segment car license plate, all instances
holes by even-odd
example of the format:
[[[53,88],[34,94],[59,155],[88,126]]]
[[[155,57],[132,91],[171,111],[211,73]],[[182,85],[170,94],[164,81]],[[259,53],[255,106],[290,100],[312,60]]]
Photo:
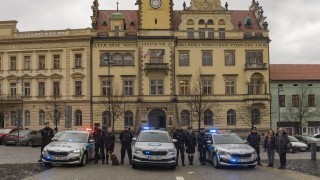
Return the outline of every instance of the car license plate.
[[[237,162],[248,162],[250,160],[244,159],[237,159]]]
[[[53,157],[54,160],[64,160],[64,158],[62,157]]]
[[[301,150],[306,150],[306,148],[301,148]]]
[[[148,159],[151,160],[161,160],[163,158],[156,156],[149,156]]]

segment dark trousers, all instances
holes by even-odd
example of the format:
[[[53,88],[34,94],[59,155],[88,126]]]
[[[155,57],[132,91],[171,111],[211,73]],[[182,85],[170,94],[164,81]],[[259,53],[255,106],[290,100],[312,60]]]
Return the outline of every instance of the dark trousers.
[[[132,153],[131,144],[124,144],[124,142],[121,146],[121,163],[125,162],[124,161],[125,155],[126,150],[128,155],[129,161],[130,163],[132,159]]]
[[[184,145],[177,145],[176,147],[177,151],[176,164],[178,164],[179,154],[180,152],[181,154],[181,159],[183,165],[184,163],[184,157],[185,159],[184,153],[185,149]]]
[[[201,164],[204,164],[206,160],[206,149],[204,148],[199,148],[199,159]]]
[[[106,162],[108,162],[109,157],[109,153],[113,153],[114,151],[114,146],[105,146],[106,152]]]
[[[41,144],[40,158],[41,161],[42,158],[42,152],[44,148],[47,144]]]
[[[104,144],[96,143],[95,146],[95,162],[98,162],[99,156],[99,151],[100,153],[100,154],[102,162],[105,162],[105,157],[104,148]]]
[[[260,148],[261,147],[258,146],[254,147],[254,148],[257,154],[257,163],[260,164]]]
[[[286,167],[286,153],[283,153],[279,154],[280,161],[281,167]]]

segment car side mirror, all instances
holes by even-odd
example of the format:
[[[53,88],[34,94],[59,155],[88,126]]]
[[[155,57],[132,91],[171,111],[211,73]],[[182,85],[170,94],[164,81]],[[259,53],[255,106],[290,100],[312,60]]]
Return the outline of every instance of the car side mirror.
[[[212,142],[210,141],[206,141],[207,144],[212,144]]]
[[[57,138],[55,137],[51,139],[53,140],[51,141],[57,141]]]
[[[172,142],[175,143],[177,142],[177,139],[172,139]]]
[[[244,143],[247,144],[249,142],[246,140],[244,140]]]
[[[136,138],[132,138],[132,141],[136,141],[138,139]]]
[[[91,140],[90,138],[89,143],[94,143],[96,141],[92,139]]]

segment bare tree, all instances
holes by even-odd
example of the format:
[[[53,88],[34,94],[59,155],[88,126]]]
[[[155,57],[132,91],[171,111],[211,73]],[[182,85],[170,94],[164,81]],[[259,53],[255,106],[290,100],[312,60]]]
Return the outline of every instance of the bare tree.
[[[46,101],[45,103],[44,110],[45,108],[46,117],[54,123],[55,127],[55,130],[57,133],[58,129],[58,124],[60,124],[60,120],[64,118],[65,117],[65,113],[66,103],[61,100],[59,100],[59,96],[54,95],[54,96],[51,97],[50,100]]]
[[[239,111],[239,117],[244,123],[252,128],[253,127],[258,124],[260,124],[265,121],[267,121],[266,116],[267,118],[267,109],[265,104],[260,102],[253,102],[251,103],[247,103],[241,106],[240,107],[238,113]]]
[[[299,87],[300,87],[297,91],[295,95],[292,96],[292,101],[289,101],[285,112],[281,113],[282,116],[288,121],[292,121],[299,122],[299,132],[297,133],[301,134],[302,130],[302,126],[307,124],[308,120],[313,119],[313,118],[318,116],[319,114],[315,107],[315,99],[314,95],[306,84],[300,82]],[[309,96],[310,94],[310,98],[309,100]],[[312,101],[312,97],[313,95],[313,99]]]

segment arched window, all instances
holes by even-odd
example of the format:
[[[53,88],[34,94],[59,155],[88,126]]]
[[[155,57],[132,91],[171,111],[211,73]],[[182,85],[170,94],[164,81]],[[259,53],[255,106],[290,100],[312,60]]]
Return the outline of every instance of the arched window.
[[[30,111],[26,110],[24,114],[25,127],[26,126],[30,126]]]
[[[213,25],[214,23],[215,22],[211,19],[210,18],[207,22],[208,25]]]
[[[205,23],[206,22],[202,19],[200,19],[198,23],[200,25],[204,25]]]
[[[255,108],[255,109],[252,110],[252,112],[251,117],[252,115],[251,119],[253,123],[253,125],[258,124],[260,124],[260,110]]]
[[[213,114],[211,110],[207,109],[204,113],[204,125],[213,125]]]
[[[231,109],[227,111],[227,125],[235,125],[236,123],[236,112],[233,110]]]
[[[39,126],[43,126],[45,123],[45,112],[42,110],[40,110],[39,113]]]
[[[82,126],[82,111],[80,110],[76,110],[75,113],[75,126]]]
[[[118,53],[113,55],[113,60],[112,58],[113,62],[113,65],[118,66],[123,65],[123,58],[121,54]]]
[[[188,110],[183,110],[181,113],[181,124],[184,125],[189,125],[190,123],[190,114]]]
[[[187,21],[187,25],[194,25],[194,21],[192,19],[188,19]]]
[[[218,22],[219,25],[225,25],[225,20],[224,19],[220,19]]]
[[[134,56],[130,53],[128,53],[124,55],[124,65],[129,66],[135,65],[134,64]]]
[[[11,126],[16,126],[16,121],[17,123],[16,119],[17,121],[16,116],[16,112],[14,111],[13,110],[10,114]]]
[[[104,111],[102,115],[102,125],[110,127],[111,125],[111,119],[110,112],[106,111]]]
[[[260,74],[256,73],[252,75],[250,79],[249,92],[249,94],[262,94],[262,88],[263,78]]]
[[[133,126],[133,113],[131,111],[127,111],[125,112],[124,121],[124,125],[127,126]]]

